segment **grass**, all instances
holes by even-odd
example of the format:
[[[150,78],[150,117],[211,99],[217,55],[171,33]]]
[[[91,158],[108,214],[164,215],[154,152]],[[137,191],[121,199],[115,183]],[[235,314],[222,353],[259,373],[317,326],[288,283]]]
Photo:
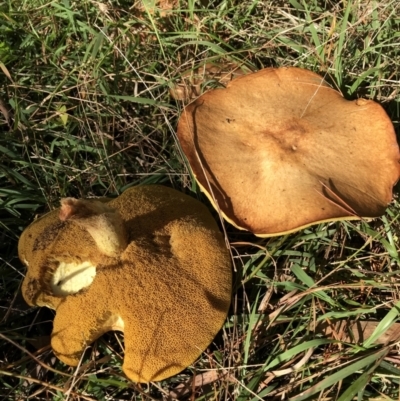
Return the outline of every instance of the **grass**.
[[[236,280],[231,310],[221,333],[195,364],[177,376],[160,383],[140,386],[127,380],[121,372],[123,335],[109,332],[89,349],[78,369],[68,367],[54,358],[49,345],[53,312],[27,307],[18,292],[25,272],[16,254],[19,234],[35,216],[57,206],[60,197],[116,196],[131,185],[161,183],[193,195],[208,204],[191,178],[176,141],[175,128],[183,103],[172,100],[169,89],[179,82],[183,73],[207,62],[234,62],[253,70],[273,66],[301,66],[319,73],[351,100],[361,96],[378,100],[386,109],[399,133],[400,115],[400,5],[397,0],[284,0],[203,0],[175,1],[173,10],[162,10],[163,2],[93,1],[7,0],[0,3],[0,238],[0,400],[152,400],[182,398],[201,400],[353,400],[391,400],[400,399],[400,364],[398,342],[375,346],[372,340],[381,336],[399,316],[399,206],[396,195],[385,216],[370,222],[342,222],[314,226],[292,235],[263,240],[226,225],[234,259]],[[336,340],[312,329],[318,322],[375,320],[381,322],[363,344]],[[217,85],[211,80],[203,89]]]

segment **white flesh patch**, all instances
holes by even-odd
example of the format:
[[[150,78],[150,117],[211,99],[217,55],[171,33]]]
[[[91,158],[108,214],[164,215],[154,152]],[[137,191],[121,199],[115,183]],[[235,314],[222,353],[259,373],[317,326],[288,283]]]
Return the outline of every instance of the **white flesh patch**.
[[[51,285],[54,294],[60,296],[65,296],[76,293],[82,289],[89,286],[93,281],[96,274],[96,267],[89,262],[77,263],[70,263],[60,262],[60,263],[52,278]]]
[[[104,324],[105,329],[108,331],[113,330],[124,331],[124,323],[123,319],[119,316],[117,315],[113,315],[115,316],[110,317]]]

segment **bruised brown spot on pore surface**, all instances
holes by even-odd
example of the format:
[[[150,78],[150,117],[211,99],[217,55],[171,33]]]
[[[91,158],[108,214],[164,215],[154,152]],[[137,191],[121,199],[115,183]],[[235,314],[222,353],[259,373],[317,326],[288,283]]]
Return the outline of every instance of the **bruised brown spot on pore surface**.
[[[55,239],[63,227],[65,223],[61,221],[59,222],[53,223],[53,224],[45,228],[44,230],[39,237],[34,240],[33,247],[33,251],[37,251],[44,250],[51,244],[52,244]]]
[[[39,283],[37,279],[29,279],[29,280],[26,285],[25,295],[27,300],[30,301],[31,304],[33,304],[38,292],[39,288]]]

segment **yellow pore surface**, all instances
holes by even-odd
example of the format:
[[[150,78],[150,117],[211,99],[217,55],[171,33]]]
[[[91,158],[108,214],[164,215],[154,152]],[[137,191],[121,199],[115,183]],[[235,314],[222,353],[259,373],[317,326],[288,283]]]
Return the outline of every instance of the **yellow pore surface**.
[[[109,329],[124,331],[125,353],[123,370],[132,381],[143,382],[161,380],[177,373],[191,364],[211,342],[223,324],[229,307],[231,295],[231,262],[223,238],[214,220],[206,208],[196,200],[169,188],[158,186],[133,187],[106,204],[118,212],[125,226],[128,244],[118,257],[103,255],[89,231],[73,220],[60,222],[57,209],[34,222],[25,230],[20,239],[19,254],[28,269],[22,290],[26,301],[32,305],[44,305],[56,309],[52,339],[52,346],[58,358],[71,365],[77,365],[85,347]]]

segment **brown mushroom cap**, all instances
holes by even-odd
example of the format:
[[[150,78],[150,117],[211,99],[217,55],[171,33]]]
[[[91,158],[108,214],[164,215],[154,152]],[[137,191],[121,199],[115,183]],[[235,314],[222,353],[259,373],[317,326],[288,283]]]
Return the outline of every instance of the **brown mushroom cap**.
[[[344,219],[355,219],[361,217],[376,217],[383,214],[392,197],[392,189],[400,174],[399,149],[391,121],[381,106],[373,101],[362,99],[351,101],[345,100],[340,93],[328,86],[319,75],[299,68],[269,68],[235,79],[224,89],[217,89],[206,93],[186,107],[179,121],[177,133],[182,147],[197,181],[216,209],[221,211],[224,217],[238,228],[249,230],[260,236],[271,236],[292,232],[316,223]]]
[[[106,203],[95,201],[67,199],[62,204],[62,208],[49,213],[29,226],[22,234],[19,244],[19,257],[28,267],[22,290],[25,300],[32,305],[46,305],[56,310],[52,336],[52,346],[56,355],[65,363],[76,366],[87,346],[108,330],[120,330],[124,332],[125,353],[123,370],[132,381],[143,382],[161,380],[177,373],[191,364],[211,342],[223,324],[230,304],[231,290],[231,264],[228,250],[214,220],[205,206],[194,199],[169,188],[158,186],[142,186],[129,189],[117,198]],[[119,249],[119,256],[113,253]]]

